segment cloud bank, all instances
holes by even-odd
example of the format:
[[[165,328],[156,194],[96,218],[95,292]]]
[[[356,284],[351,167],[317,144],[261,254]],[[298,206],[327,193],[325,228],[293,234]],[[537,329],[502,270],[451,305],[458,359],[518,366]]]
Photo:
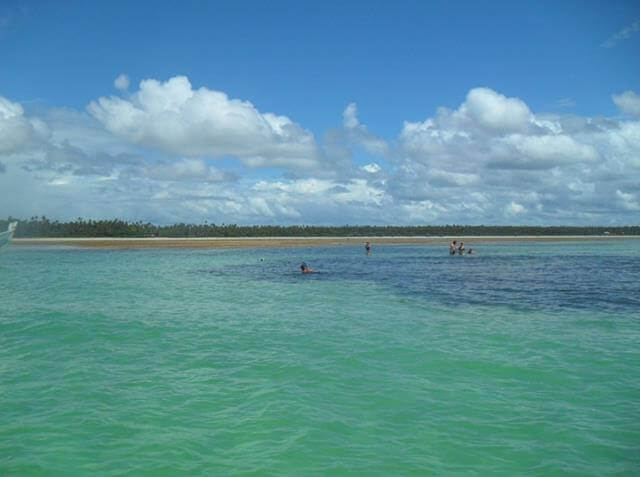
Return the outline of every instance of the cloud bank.
[[[469,217],[463,223],[476,222],[479,217],[484,223],[519,221],[525,219],[532,223],[608,223],[618,210],[636,198],[640,175],[640,122],[555,115],[535,115],[521,99],[506,97],[488,88],[475,88],[468,93],[464,102],[455,110],[440,108],[435,116],[418,123],[406,122],[400,136],[400,143],[404,156],[395,175],[390,182],[390,188],[397,197],[420,202],[425,201],[447,209],[452,217]],[[630,108],[635,96],[624,92],[624,100],[616,101],[622,108]],[[632,195],[623,205],[618,189]],[[621,214],[622,220],[632,220],[628,214]]]
[[[634,90],[611,95],[623,116],[614,118],[535,113],[522,98],[508,97],[488,87],[472,88],[460,104],[442,108],[418,121],[405,121],[396,137],[387,138],[375,133],[359,120],[356,103],[347,104],[341,114],[336,112],[336,127],[323,133],[321,142],[308,130],[285,115],[262,112],[248,101],[229,98],[225,93],[205,88],[194,89],[186,77],[177,76],[164,82],[152,79],[141,81],[137,90],[129,93],[129,79],[121,74],[113,83],[122,96],[104,96],[91,101],[84,112],[58,108],[33,113],[14,100],[0,97],[0,211],[20,218],[43,215],[62,220],[84,217],[151,221],[156,223],[191,222],[266,224],[552,224],[597,225],[637,223],[640,200],[640,97]],[[357,162],[353,151],[360,149],[369,154],[369,163]]]

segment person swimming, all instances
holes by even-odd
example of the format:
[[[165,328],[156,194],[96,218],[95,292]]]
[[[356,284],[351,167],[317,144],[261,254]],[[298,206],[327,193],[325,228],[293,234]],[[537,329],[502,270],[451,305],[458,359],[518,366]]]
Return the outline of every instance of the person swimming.
[[[303,263],[300,266],[301,272],[304,273],[313,273],[313,271],[305,262],[301,262]]]

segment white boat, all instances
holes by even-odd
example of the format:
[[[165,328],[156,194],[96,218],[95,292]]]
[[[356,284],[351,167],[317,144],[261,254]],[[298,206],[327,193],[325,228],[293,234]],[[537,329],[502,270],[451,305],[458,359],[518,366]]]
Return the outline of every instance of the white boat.
[[[3,248],[8,245],[12,238],[17,225],[17,222],[12,222],[10,223],[9,223],[7,231],[3,232],[0,232],[0,248]]]

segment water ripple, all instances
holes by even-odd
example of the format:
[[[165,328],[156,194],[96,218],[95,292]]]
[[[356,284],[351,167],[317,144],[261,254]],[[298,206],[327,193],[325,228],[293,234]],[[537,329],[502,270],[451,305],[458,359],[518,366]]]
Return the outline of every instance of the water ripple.
[[[640,467],[640,418],[640,371],[637,254],[625,255],[621,249],[570,245],[491,246],[474,257],[442,257],[438,248],[376,247],[372,256],[344,248],[210,252],[148,251],[124,252],[10,251],[2,256],[7,281],[0,291],[4,312],[0,316],[0,475],[248,475],[421,475],[425,474],[530,475],[635,475]],[[321,273],[302,277],[296,267],[304,259]]]

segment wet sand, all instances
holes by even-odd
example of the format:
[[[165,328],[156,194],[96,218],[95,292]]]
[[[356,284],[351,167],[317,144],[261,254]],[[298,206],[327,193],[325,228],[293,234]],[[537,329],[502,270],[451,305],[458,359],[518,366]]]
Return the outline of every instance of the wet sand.
[[[463,241],[466,245],[475,247],[484,243],[531,242],[595,241],[633,239],[640,240],[640,236],[475,236],[443,236],[441,237],[264,237],[230,238],[62,238],[12,239],[12,245],[20,247],[47,246],[93,248],[132,249],[161,248],[259,248],[282,247],[301,247],[362,245],[368,240],[373,246],[384,244],[394,245],[411,244],[439,244],[448,245],[451,240]]]

